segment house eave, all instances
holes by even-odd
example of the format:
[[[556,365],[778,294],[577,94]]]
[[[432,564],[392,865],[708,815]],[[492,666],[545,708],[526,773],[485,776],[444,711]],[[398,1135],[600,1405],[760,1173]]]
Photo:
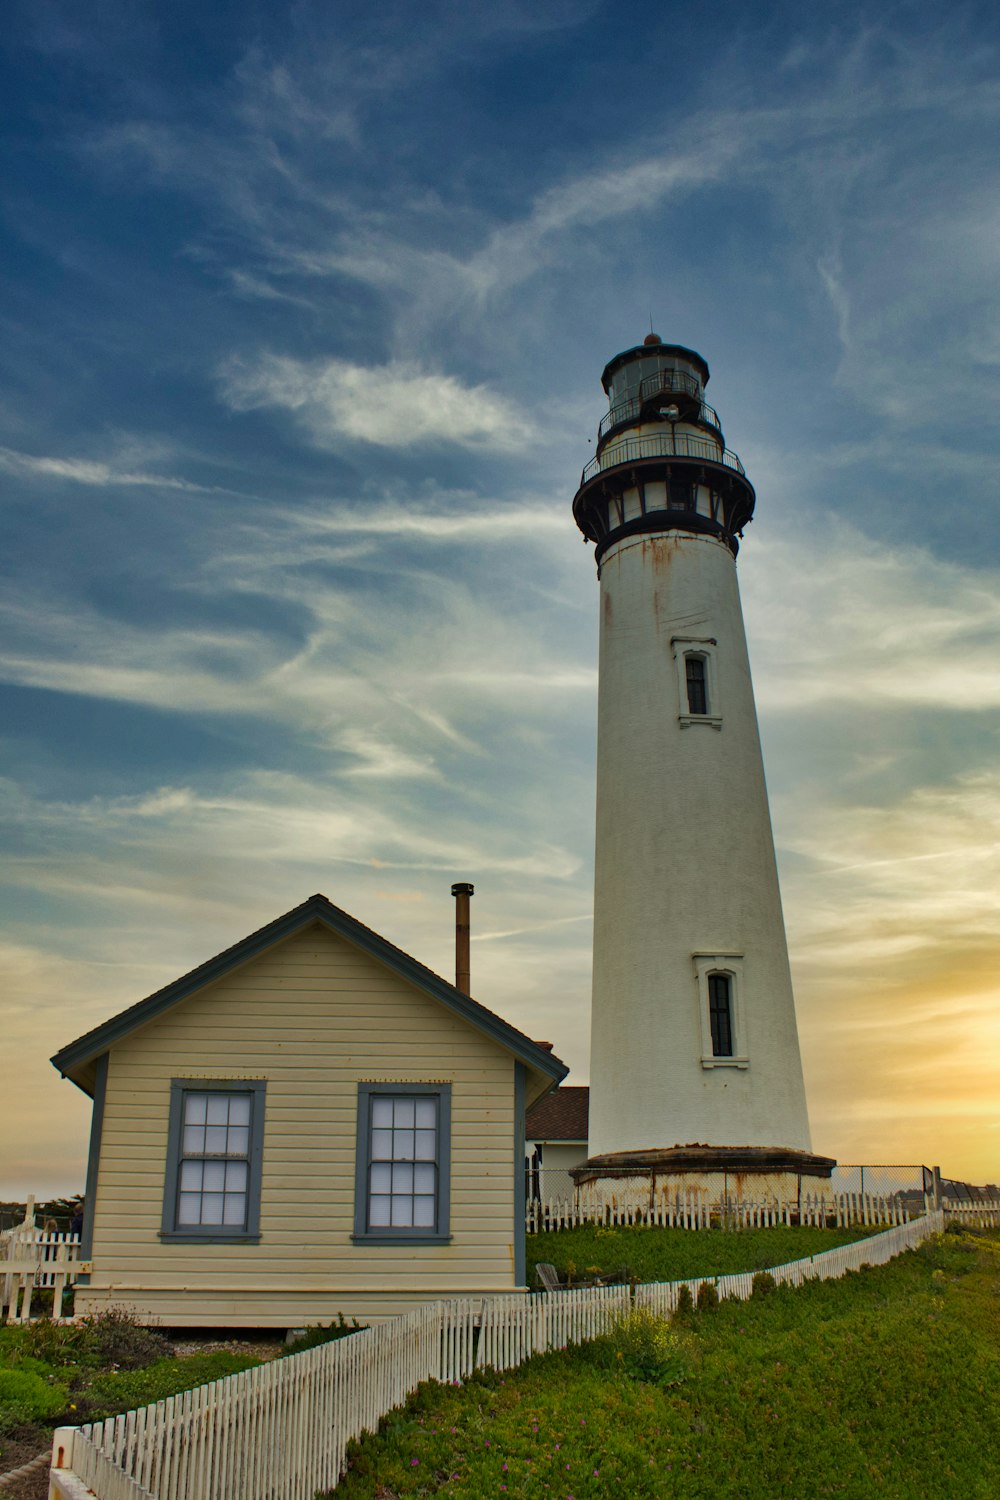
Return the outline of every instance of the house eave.
[[[532,1103],[567,1076],[569,1069],[560,1059],[407,954],[330,902],[326,897],[318,893],[244,939],[60,1049],[50,1060],[56,1069],[89,1096],[93,1093],[94,1064],[99,1055],[178,1004],[304,928],[319,923],[365,952],[505,1048],[543,1081]]]

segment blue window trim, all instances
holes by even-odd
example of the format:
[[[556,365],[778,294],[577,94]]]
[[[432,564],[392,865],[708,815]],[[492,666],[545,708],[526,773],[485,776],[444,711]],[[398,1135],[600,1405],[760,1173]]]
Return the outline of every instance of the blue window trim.
[[[171,1081],[167,1153],[162,1220],[159,1238],[174,1243],[257,1243],[260,1239],[260,1208],[266,1080],[182,1078]],[[251,1095],[251,1118],[246,1227],[214,1225],[201,1227],[185,1226],[178,1228],[176,1223],[178,1178],[181,1154],[184,1095],[190,1092],[235,1093]]]
[[[85,1188],[84,1213],[79,1252],[80,1261],[92,1260],[95,1215],[109,1060],[109,1054],[105,1051],[96,1061],[91,1128]],[[89,1285],[91,1280],[90,1273],[81,1273],[77,1278],[77,1285]]]
[[[514,1284],[518,1288],[526,1286],[526,1165],[525,1161],[526,1115],[526,1080],[527,1070],[523,1062],[515,1060],[514,1069]]]
[[[443,1082],[424,1083],[396,1082],[363,1082],[358,1084],[355,1193],[354,1241],[372,1245],[428,1245],[450,1243],[451,1084]],[[435,1096],[438,1100],[438,1174],[437,1221],[434,1231],[423,1228],[368,1228],[368,1180],[370,1160],[371,1099],[386,1095],[405,1098]]]

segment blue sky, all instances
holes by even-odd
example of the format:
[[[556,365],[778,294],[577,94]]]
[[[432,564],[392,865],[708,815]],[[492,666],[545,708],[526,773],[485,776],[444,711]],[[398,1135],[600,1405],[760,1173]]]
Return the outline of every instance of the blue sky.
[[[596,579],[569,507],[603,407],[601,367],[649,329],[702,351],[714,372],[708,394],[758,490],[758,511],[738,560],[776,830],[816,1148],[849,1161],[928,1161],[981,1180],[999,1175],[1000,612],[996,531],[1000,28],[992,5],[620,7],[563,0],[413,5],[56,3],[12,0],[0,42],[3,143],[0,329],[0,491],[5,539],[0,631],[4,1141],[0,1192],[70,1190],[82,1184],[87,1103],[47,1065],[55,1048],[318,889],[444,974],[452,969],[452,880],[474,880],[473,992],[587,1074],[596,668]]]

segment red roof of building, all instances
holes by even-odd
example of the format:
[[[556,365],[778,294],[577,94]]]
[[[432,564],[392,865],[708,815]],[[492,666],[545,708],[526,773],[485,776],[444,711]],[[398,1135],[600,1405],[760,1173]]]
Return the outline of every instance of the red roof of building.
[[[526,1112],[526,1139],[537,1141],[587,1141],[589,1116],[589,1086],[561,1086],[551,1092]]]

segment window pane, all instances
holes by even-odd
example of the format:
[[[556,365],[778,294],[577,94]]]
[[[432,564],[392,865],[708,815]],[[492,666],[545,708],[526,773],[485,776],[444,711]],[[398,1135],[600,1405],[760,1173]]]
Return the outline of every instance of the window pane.
[[[245,1193],[248,1185],[248,1165],[244,1162],[231,1162],[225,1164],[225,1189],[227,1193]]]
[[[435,1190],[436,1178],[436,1168],[432,1165],[418,1165],[413,1170],[414,1193],[433,1194]]]
[[[185,1109],[184,1118],[186,1123],[193,1124],[203,1124],[206,1118],[207,1096],[203,1094],[186,1094],[185,1099]]]
[[[371,1154],[373,1159],[389,1160],[392,1156],[392,1131],[388,1129],[376,1129],[372,1131]]]
[[[434,1099],[417,1099],[415,1103],[415,1123],[418,1128],[433,1129],[436,1125],[437,1107]]]
[[[219,1192],[224,1190],[226,1166],[224,1162],[209,1161],[204,1164],[203,1190],[207,1191]]]
[[[178,1225],[197,1225],[200,1221],[200,1208],[201,1198],[199,1193],[180,1193],[177,1219]]]
[[[432,1130],[416,1130],[415,1135],[415,1159],[420,1160],[434,1160],[436,1155],[436,1132]]]
[[[216,1193],[203,1193],[202,1199],[201,1223],[205,1225],[220,1225],[223,1221],[223,1213],[224,1195],[221,1191]]]
[[[394,1195],[402,1193],[409,1194],[413,1192],[413,1183],[414,1167],[409,1164],[397,1164],[392,1167],[392,1190]]]
[[[719,974],[710,974],[708,978],[710,1018],[713,1056],[733,1056],[731,983],[728,976]]]
[[[227,1138],[227,1129],[225,1125],[216,1125],[208,1124],[205,1134],[206,1138],[205,1149],[208,1154],[224,1154],[226,1150]]]
[[[433,1228],[435,1224],[435,1203],[433,1198],[421,1196],[414,1199],[414,1226]]]
[[[393,1115],[393,1102],[391,1098],[383,1097],[375,1097],[372,1102],[372,1125],[391,1128]]]
[[[244,1227],[246,1220],[246,1196],[242,1193],[227,1193],[225,1197],[224,1220],[225,1225]]]
[[[414,1156],[414,1130],[393,1130],[393,1160],[412,1160]]]
[[[394,1118],[394,1126],[398,1128],[413,1127],[415,1114],[415,1101],[411,1099],[397,1099],[395,1103]]]
[[[227,1095],[207,1095],[207,1121],[209,1125],[227,1123],[229,1101]]]
[[[387,1195],[373,1195],[370,1200],[369,1221],[369,1227],[386,1227],[390,1226],[391,1208],[391,1198]]]
[[[231,1126],[236,1125],[248,1126],[250,1122],[251,1100],[249,1094],[234,1094],[229,1096],[229,1122]]]
[[[200,1191],[202,1184],[203,1164],[199,1161],[185,1161],[181,1164],[180,1177],[180,1187],[182,1191]]]
[[[203,1154],[205,1147],[205,1128],[201,1125],[185,1125],[183,1132],[183,1154]]]
[[[689,712],[693,714],[708,714],[707,700],[706,665],[703,657],[689,655],[685,659],[688,706]]]
[[[413,1222],[412,1205],[413,1201],[411,1197],[398,1197],[394,1196],[391,1200],[392,1208],[391,1222],[393,1227],[411,1227]]]
[[[391,1192],[392,1172],[392,1167],[386,1163],[373,1164],[370,1170],[370,1192],[375,1193],[387,1193]]]
[[[238,1155],[243,1156],[247,1155],[249,1147],[249,1126],[231,1126],[228,1131],[227,1152],[231,1155]]]

